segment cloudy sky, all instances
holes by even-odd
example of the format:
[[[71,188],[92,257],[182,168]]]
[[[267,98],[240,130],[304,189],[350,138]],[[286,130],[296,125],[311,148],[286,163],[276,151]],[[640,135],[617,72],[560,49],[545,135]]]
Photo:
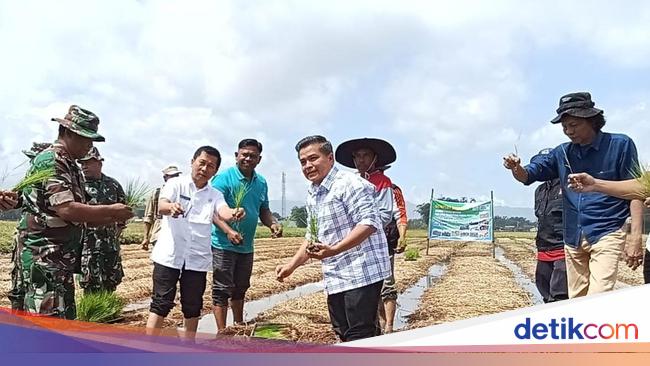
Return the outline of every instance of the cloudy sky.
[[[203,143],[216,146],[225,156],[223,167],[232,166],[237,142],[244,137],[258,138],[265,146],[259,171],[269,180],[270,199],[280,199],[282,170],[287,173],[287,194],[289,200],[303,200],[307,181],[302,177],[293,147],[300,138],[312,134],[326,135],[335,145],[354,137],[379,137],[393,142],[399,158],[388,174],[403,187],[408,202],[426,202],[432,189],[446,196],[488,197],[491,189],[500,205],[532,207],[532,189],[515,182],[501,164],[503,155],[516,149],[525,161],[541,148],[554,146],[566,140],[559,126],[549,124],[561,95],[573,91],[591,91],[597,106],[605,110],[608,120],[605,131],[626,133],[635,140],[642,160],[650,163],[650,143],[644,141],[650,130],[650,2],[626,0],[625,5],[609,1],[320,1],[68,1],[0,1],[0,44],[3,50],[0,60],[0,173],[10,173],[2,185],[9,186],[24,172],[24,167],[11,170],[25,160],[20,151],[35,141],[53,140],[58,125],[49,118],[62,117],[72,102],[95,112],[101,118],[100,131],[108,141],[97,145],[106,159],[104,172],[122,181],[138,176],[158,185],[161,167],[176,162],[187,171],[192,152]]]

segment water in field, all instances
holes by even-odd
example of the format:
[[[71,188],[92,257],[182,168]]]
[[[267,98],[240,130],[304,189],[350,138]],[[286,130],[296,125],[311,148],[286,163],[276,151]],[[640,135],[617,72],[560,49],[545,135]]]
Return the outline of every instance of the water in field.
[[[262,312],[271,308],[282,302],[303,296],[309,295],[323,290],[323,282],[309,283],[290,290],[252,301],[246,302],[244,308],[244,321],[250,321],[254,319]],[[211,312],[202,317],[199,321],[198,332],[201,333],[216,334],[216,324],[214,316]],[[233,321],[231,312],[228,311],[227,325],[232,325]]]
[[[507,258],[505,256],[503,248],[497,246],[495,250],[496,255],[496,259],[503,264],[509,269],[513,272],[515,280],[519,286],[527,292],[531,298],[534,304],[543,304],[543,299],[537,288],[535,284],[522,270],[519,266]]]
[[[430,267],[428,273],[426,275],[419,279],[417,283],[398,295],[396,315],[394,321],[394,330],[400,330],[405,328],[408,323],[408,318],[418,307],[423,293],[429,288],[433,287],[438,280],[443,276],[447,268],[446,264],[435,264]]]

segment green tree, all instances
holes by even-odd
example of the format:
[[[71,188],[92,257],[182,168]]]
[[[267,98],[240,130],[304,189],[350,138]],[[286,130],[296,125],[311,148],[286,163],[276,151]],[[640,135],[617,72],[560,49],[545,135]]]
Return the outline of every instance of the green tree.
[[[419,215],[421,220],[427,225],[428,225],[430,212],[430,202],[425,202],[427,203],[423,203],[416,206],[416,210]]]
[[[307,226],[307,222],[308,218],[306,206],[299,206],[301,207],[296,206],[291,209],[290,218],[291,220],[295,222],[297,227],[302,228],[306,228]]]

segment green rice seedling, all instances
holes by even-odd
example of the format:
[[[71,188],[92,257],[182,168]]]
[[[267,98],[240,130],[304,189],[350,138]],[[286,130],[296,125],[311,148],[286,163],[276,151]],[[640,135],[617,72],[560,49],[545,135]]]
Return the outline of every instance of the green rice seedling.
[[[55,172],[53,168],[48,169],[32,171],[23,178],[12,190],[15,192],[21,192],[36,185],[44,183],[55,175]]]
[[[250,189],[249,183],[240,183],[240,185],[235,189],[233,193],[233,197],[235,209],[239,209],[242,207],[243,201]],[[241,234],[240,229],[240,223],[241,222],[237,221],[233,223],[233,227],[237,232]]]
[[[309,209],[308,230],[310,234],[310,238],[309,243],[307,247],[307,252],[313,252],[317,250],[315,244],[320,242],[318,238],[319,230],[318,219],[317,212],[310,206]]]
[[[77,320],[92,322],[104,323],[112,321],[119,317],[125,305],[125,301],[113,292],[102,291],[98,292],[94,292],[86,293],[77,300]]]
[[[151,191],[150,187],[144,182],[143,182],[138,178],[128,180],[125,189],[125,204],[132,208],[136,208],[144,205],[145,202]]]
[[[405,261],[416,261],[419,257],[420,259],[420,252],[418,248],[409,248],[405,251],[404,255]]]
[[[278,324],[262,324],[256,326],[252,336],[254,337],[270,339],[287,339],[286,335],[283,333],[283,329],[285,329],[288,327]]]

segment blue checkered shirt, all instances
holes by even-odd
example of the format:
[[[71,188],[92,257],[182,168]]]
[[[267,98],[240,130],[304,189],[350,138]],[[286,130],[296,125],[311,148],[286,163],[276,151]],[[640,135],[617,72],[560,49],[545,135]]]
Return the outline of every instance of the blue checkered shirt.
[[[390,265],[387,241],[382,227],[377,204],[374,198],[375,192],[375,187],[367,181],[352,173],[340,171],[334,166],[320,185],[311,185],[308,191],[307,204],[309,220],[313,214],[317,217],[318,227],[318,238],[321,243],[329,245],[336,244],[345,238],[356,225],[368,225],[376,228],[375,232],[358,245],[337,255],[322,260],[322,268],[326,293],[330,295],[362,287],[381,281],[390,276]],[[310,236],[309,229],[305,237],[309,240]]]

